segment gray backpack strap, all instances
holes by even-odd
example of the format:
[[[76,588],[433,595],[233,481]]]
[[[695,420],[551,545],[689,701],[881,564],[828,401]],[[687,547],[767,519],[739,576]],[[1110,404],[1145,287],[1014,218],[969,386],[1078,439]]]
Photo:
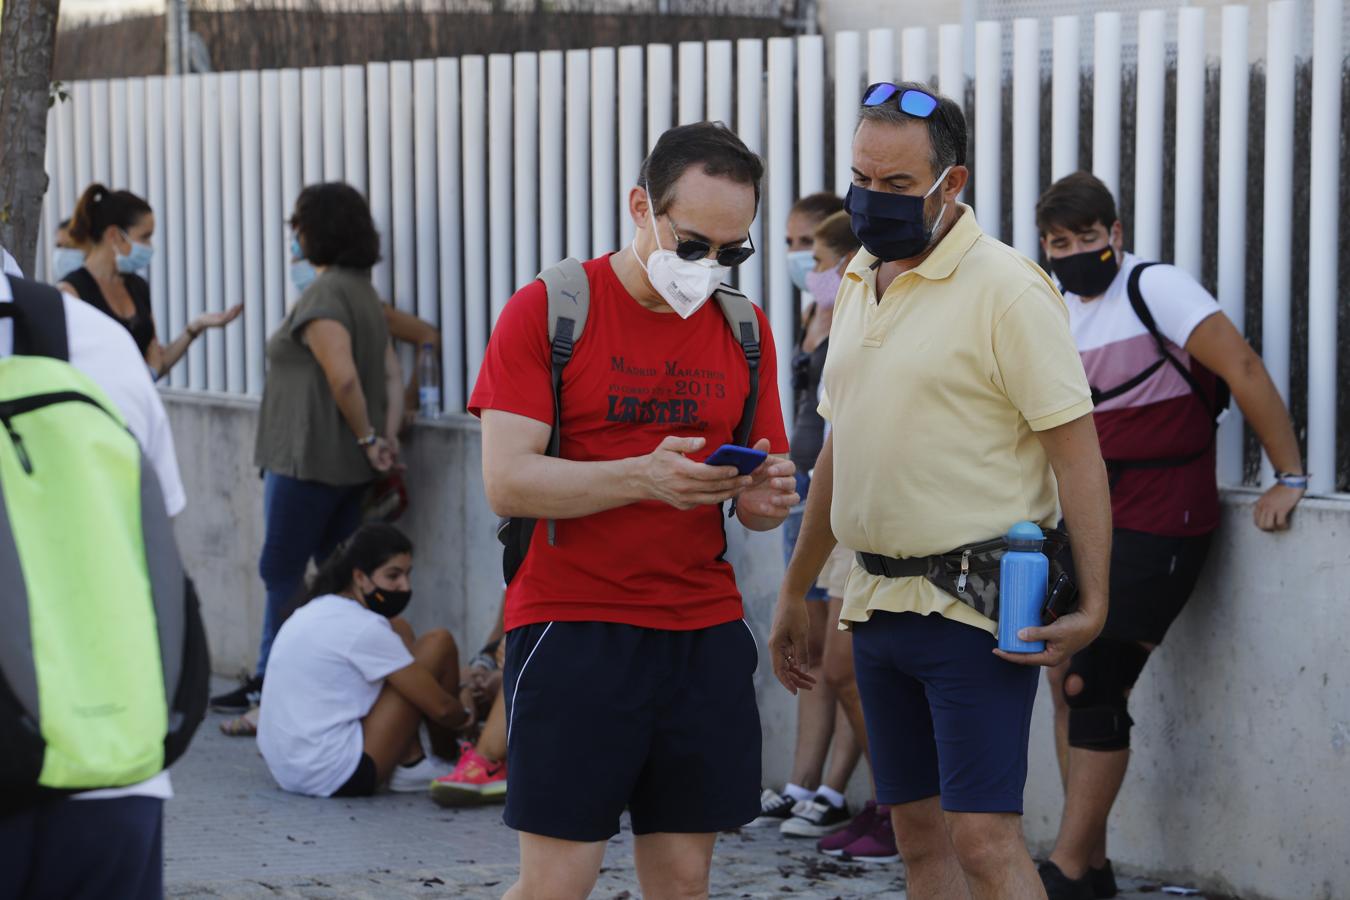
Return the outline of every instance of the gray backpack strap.
[[[539,273],[539,278],[546,285],[548,304],[548,330],[551,348],[552,384],[554,419],[547,452],[550,457],[558,457],[560,453],[562,372],[572,356],[575,344],[581,337],[587,320],[589,307],[589,282],[582,264],[574,258],[569,257]],[[555,543],[555,521],[548,520],[548,538],[550,546]]]
[[[719,306],[746,358],[749,371],[749,390],[740,420],[734,432],[734,443],[747,447],[752,432],[756,411],[759,388],[760,338],[758,317],[753,303],[743,293],[722,285],[714,292]]]

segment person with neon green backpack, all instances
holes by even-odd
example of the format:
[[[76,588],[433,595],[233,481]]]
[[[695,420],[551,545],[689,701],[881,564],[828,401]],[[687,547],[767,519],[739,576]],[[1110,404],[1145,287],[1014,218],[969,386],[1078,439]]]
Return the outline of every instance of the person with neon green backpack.
[[[162,896],[162,805],[172,792],[166,768],[183,753],[204,714],[210,666],[195,594],[181,567],[168,515],[183,503],[164,413],[131,339],[116,322],[51,288],[16,278],[0,277],[0,574],[8,588],[0,594],[0,609],[10,626],[0,634],[0,870],[21,896],[82,896],[155,897]],[[115,375],[133,372],[145,385]]]

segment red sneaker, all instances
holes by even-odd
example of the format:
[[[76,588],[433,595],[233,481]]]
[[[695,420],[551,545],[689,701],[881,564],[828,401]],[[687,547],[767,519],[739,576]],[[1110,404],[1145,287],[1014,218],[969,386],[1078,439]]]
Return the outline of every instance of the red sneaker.
[[[878,806],[873,828],[844,849],[839,858],[845,861],[856,861],[866,863],[891,863],[899,861],[900,857],[896,843],[888,807]]]
[[[459,761],[453,772],[434,780],[430,788],[432,799],[439,805],[449,807],[499,802],[504,799],[507,788],[507,777],[505,760],[495,763],[490,762],[469,745],[462,749]]]
[[[869,800],[862,809],[843,830],[823,837],[817,843],[817,850],[829,856],[839,857],[848,846],[874,828],[878,809],[874,801]]]

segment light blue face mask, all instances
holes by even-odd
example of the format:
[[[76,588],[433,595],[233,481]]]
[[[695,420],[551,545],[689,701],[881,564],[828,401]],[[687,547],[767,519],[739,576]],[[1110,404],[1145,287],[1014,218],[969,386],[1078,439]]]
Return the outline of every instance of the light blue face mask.
[[[317,273],[313,266],[305,259],[297,237],[293,236],[290,249],[291,253],[290,274],[292,283],[298,293],[302,294],[314,281],[317,277]]]
[[[82,267],[85,261],[85,252],[76,248],[59,247],[54,249],[51,262],[51,279],[52,283],[63,281],[68,275]]]
[[[130,237],[123,232],[124,237],[131,243],[131,252],[126,255],[118,254],[116,258],[118,271],[125,274],[136,273],[148,267],[153,257],[153,247],[148,244],[144,244],[131,241]]]
[[[813,250],[790,251],[786,257],[789,278],[799,291],[806,291],[806,274],[812,271],[815,266]]]

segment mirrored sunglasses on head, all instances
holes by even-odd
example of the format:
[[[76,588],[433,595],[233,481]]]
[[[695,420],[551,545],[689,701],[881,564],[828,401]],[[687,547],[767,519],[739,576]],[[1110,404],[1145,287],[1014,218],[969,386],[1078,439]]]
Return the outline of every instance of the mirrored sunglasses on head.
[[[866,107],[878,107],[892,102],[902,112],[918,118],[926,118],[932,115],[938,105],[938,99],[933,95],[921,90],[911,88],[903,90],[895,84],[888,82],[878,82],[868,86],[863,95],[861,106]]]

